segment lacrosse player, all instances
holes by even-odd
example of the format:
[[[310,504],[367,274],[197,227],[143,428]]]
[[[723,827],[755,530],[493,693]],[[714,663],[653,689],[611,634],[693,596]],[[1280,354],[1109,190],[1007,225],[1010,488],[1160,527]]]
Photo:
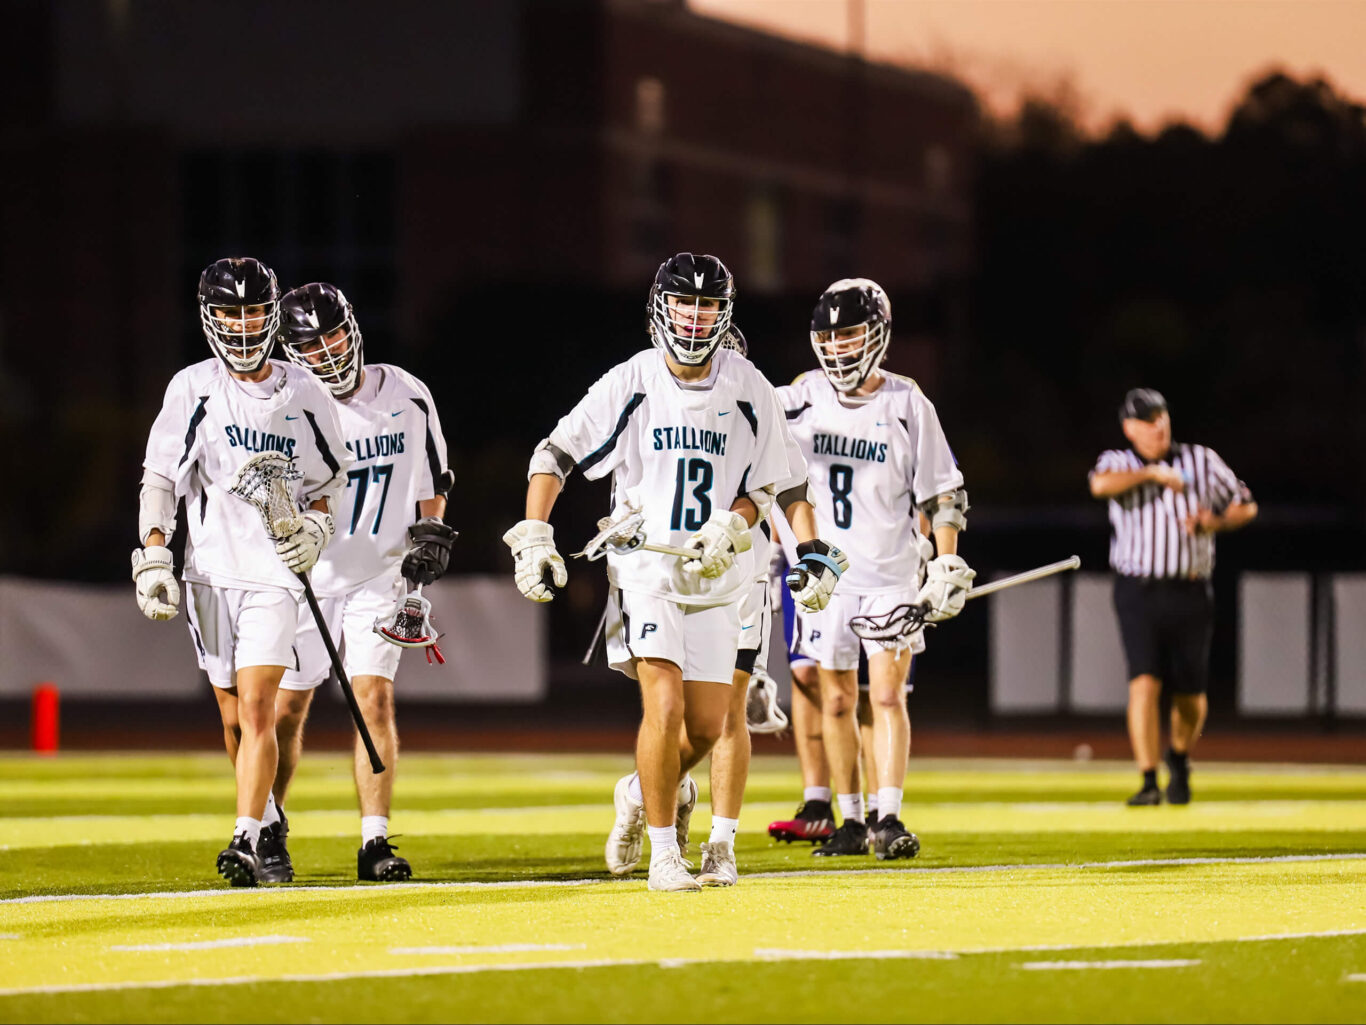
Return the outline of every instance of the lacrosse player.
[[[911,729],[903,690],[912,656],[924,647],[923,628],[891,641],[861,641],[850,628],[853,617],[884,614],[905,603],[928,602],[927,622],[940,622],[960,612],[974,573],[956,553],[958,532],[966,525],[967,493],[933,406],[912,380],[879,371],[889,340],[891,316],[887,295],[874,281],[856,278],[837,281],[821,296],[812,314],[811,339],[822,372],[807,372],[779,391],[793,433],[806,459],[820,532],[851,552],[852,568],[828,608],[808,620],[810,633],[803,646],[817,660],[821,694],[822,736],[843,821],[832,837],[813,853],[821,856],[867,854],[869,838],[859,780],[860,739],[855,714],[860,649],[867,653],[880,817],[874,839],[878,859],[914,857],[920,844],[899,819]],[[921,510],[929,518],[939,555],[925,565],[925,585],[918,586],[923,557],[916,539]]]
[[[777,487],[793,475],[786,454],[786,424],[772,387],[744,356],[719,348],[730,324],[735,289],[731,274],[716,257],[680,253],[659,266],[647,303],[648,328],[654,347],[609,370],[535,450],[530,466],[525,518],[503,535],[515,558],[517,587],[531,600],[548,601],[569,579],[547,519],[567,476],[576,465],[589,480],[613,474],[613,497],[618,509],[640,509],[648,541],[692,548],[696,556],[687,560],[646,550],[608,551],[611,606],[608,640],[609,664],[639,682],[644,713],[636,750],[638,773],[620,779],[613,794],[617,817],[604,852],[612,874],[628,875],[640,861],[644,826],[651,839],[649,888],[667,891],[697,890],[701,884],[690,874],[679,847],[697,791],[685,774],[706,755],[721,733],[728,709],[740,632],[739,603],[751,589],[752,569],[741,555],[751,548],[750,528],[773,508],[808,498],[805,487],[779,495]],[[791,584],[800,602],[814,609],[826,605],[841,572],[840,552],[815,538],[805,538]]]
[[[229,258],[212,263],[201,275],[198,292],[202,327],[214,356],[180,371],[172,380],[148,439],[140,497],[139,534],[143,546],[131,554],[139,608],[152,620],[168,620],[178,614],[180,597],[168,544],[174,530],[178,503],[184,499],[188,526],[184,571],[190,632],[200,664],[214,688],[237,781],[237,819],[230,845],[218,855],[217,871],[235,887],[260,882],[258,845],[263,827],[279,821],[270,790],[276,771],[275,698],[285,668],[298,665],[294,641],[301,585],[295,574],[311,570],[334,533],[330,509],[340,495],[351,464],[331,397],[308,372],[268,358],[280,320],[280,291],[273,271],[253,258]],[[239,471],[251,456],[277,451],[290,459],[297,475],[290,485],[303,512],[301,527],[291,537],[272,542],[258,508],[229,492]]]
[[[702,845],[702,863],[696,880],[704,886],[734,886],[739,879],[734,847],[751,755],[749,708],[754,705],[763,730],[781,729],[786,722],[776,704],[776,686],[764,670],[770,624],[769,555],[773,516],[761,520],[758,531],[751,531],[752,545],[749,561],[754,570],[749,589],[741,601],[739,642],[731,684],[730,701],[721,734],[711,752],[710,767],[712,826],[708,841]],[[806,495],[806,470],[799,448],[788,434],[786,456],[792,475],[777,488],[781,494]],[[812,505],[804,498],[794,498],[784,506],[799,535],[814,537],[817,529]],[[747,345],[743,335],[733,324],[721,346],[747,357]]]
[[[316,283],[294,289],[283,297],[281,341],[286,357],[315,376],[331,392],[352,462],[338,511],[337,536],[313,571],[312,583],[330,633],[344,652],[344,666],[386,772],[374,774],[360,737],[356,739],[354,775],[361,813],[361,844],[357,858],[358,880],[399,881],[411,878],[411,867],[388,843],[388,824],[398,745],[392,684],[403,649],[385,640],[373,627],[391,614],[407,590],[406,582],[428,585],[444,575],[456,533],[442,521],[452,474],[446,468],[446,445],[427,385],[396,366],[363,362],[362,337],[350,301],[332,284]],[[302,749],[303,729],[315,690],[331,674],[331,662],[311,611],[301,606],[297,628],[298,666],[285,674],[277,700],[277,732],[280,755],[272,793],[282,813],[279,825],[264,832],[261,847],[263,873],[273,882],[293,879],[283,804]]]

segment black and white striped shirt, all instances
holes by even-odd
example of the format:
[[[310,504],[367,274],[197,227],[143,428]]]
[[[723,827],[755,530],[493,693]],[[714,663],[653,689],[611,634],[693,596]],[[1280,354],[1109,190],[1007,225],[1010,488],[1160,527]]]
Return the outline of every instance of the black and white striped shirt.
[[[1160,579],[1209,579],[1214,568],[1214,537],[1210,534],[1187,534],[1185,521],[1202,507],[1221,515],[1233,502],[1252,502],[1250,490],[1212,449],[1199,445],[1173,443],[1167,456],[1155,464],[1174,468],[1184,479],[1185,491],[1179,494],[1158,483],[1144,483],[1108,500],[1111,526],[1110,565],[1117,573],[1127,576]],[[1090,474],[1139,471],[1148,465],[1133,449],[1108,450],[1102,453]]]

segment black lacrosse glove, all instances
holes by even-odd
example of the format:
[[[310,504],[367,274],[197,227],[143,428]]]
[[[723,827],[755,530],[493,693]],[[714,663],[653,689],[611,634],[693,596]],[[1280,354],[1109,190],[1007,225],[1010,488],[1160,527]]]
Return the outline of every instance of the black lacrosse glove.
[[[412,583],[426,585],[437,581],[447,570],[452,544],[459,534],[437,517],[426,517],[408,527],[408,535],[412,546],[405,556],[401,568],[402,575]]]

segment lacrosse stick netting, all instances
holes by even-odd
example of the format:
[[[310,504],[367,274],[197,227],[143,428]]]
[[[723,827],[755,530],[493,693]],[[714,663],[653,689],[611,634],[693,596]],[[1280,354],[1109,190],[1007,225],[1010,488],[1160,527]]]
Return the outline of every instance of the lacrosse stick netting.
[[[241,466],[228,490],[230,494],[243,499],[254,506],[261,516],[268,536],[273,540],[288,538],[299,530],[303,522],[291,485],[303,476],[295,466],[293,460],[278,452],[262,452],[250,458]]]
[[[423,585],[419,584],[414,591],[402,597],[389,617],[377,618],[373,625],[373,631],[390,643],[407,648],[426,648],[428,665],[434,660],[439,664],[445,664],[445,659],[437,643],[441,636],[431,622],[431,604],[422,594]]]

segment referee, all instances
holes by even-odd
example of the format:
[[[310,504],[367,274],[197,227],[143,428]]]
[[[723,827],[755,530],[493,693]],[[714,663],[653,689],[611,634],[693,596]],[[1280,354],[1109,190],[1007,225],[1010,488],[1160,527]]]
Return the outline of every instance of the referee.
[[[1214,563],[1214,533],[1242,528],[1258,514],[1251,493],[1212,449],[1195,444],[1173,443],[1167,402],[1153,389],[1137,388],[1127,393],[1118,413],[1129,448],[1103,451],[1089,476],[1091,496],[1108,500],[1111,527],[1110,564],[1115,572],[1114,597],[1130,678],[1127,720],[1132,749],[1143,778],[1142,788],[1127,800],[1130,806],[1160,805],[1163,795],[1156,781],[1160,737],[1159,700],[1164,682],[1171,693],[1171,742],[1166,758],[1170,773],[1165,799],[1172,804],[1190,803],[1189,754],[1206,721],[1208,668],[1213,626],[1212,574]]]

